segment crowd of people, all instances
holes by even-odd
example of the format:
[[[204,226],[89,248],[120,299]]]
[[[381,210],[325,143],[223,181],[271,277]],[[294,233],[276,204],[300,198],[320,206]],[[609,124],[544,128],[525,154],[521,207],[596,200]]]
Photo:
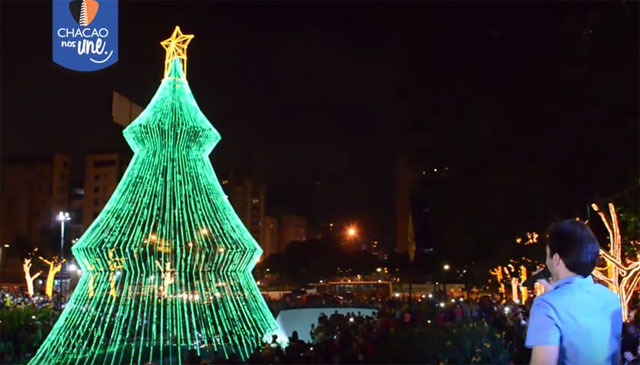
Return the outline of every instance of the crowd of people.
[[[366,307],[374,309],[373,315],[364,315],[356,310],[346,314],[324,312],[309,329],[311,341],[305,342],[294,332],[288,340],[289,345],[284,348],[277,344],[283,341],[276,338],[259,349],[245,362],[250,363],[330,363],[334,364],[347,363],[416,362],[490,362],[505,363],[510,360],[528,359],[523,343],[526,324],[526,309],[521,306],[506,306],[488,297],[477,299],[452,298],[440,293],[410,299],[406,297],[381,298],[374,296],[320,295],[302,293],[284,299],[267,301],[275,316],[283,309],[307,306],[320,307]],[[49,328],[54,324],[58,312],[55,307],[56,301],[38,294],[30,297],[21,289],[1,288],[0,293],[0,314],[4,311],[8,316],[12,310],[29,311],[26,320],[30,322],[18,325],[41,329]],[[0,346],[0,355],[3,359],[27,357],[31,354],[32,348],[16,349],[17,344],[24,339],[6,338]],[[197,363],[241,363],[240,359],[232,356],[228,359],[214,355],[190,358]],[[47,323],[36,323],[41,318],[30,320],[31,315],[38,316],[37,310],[48,310]],[[473,342],[475,348],[464,348]],[[482,353],[476,352],[476,347],[483,349]],[[38,342],[35,338],[25,342]],[[10,343],[14,343],[13,349],[8,348]]]
[[[288,340],[289,346],[281,348],[275,335],[271,344],[265,344],[248,359],[247,363],[270,363],[275,364],[314,363],[347,364],[392,362],[399,363],[430,362],[471,363],[490,363],[527,362],[529,354],[524,347],[524,338],[527,322],[526,307],[516,305],[504,305],[488,296],[474,300],[461,298],[455,299],[432,295],[431,298],[393,298],[385,300],[368,297],[369,306],[375,309],[374,315],[366,316],[356,310],[342,315],[337,312],[321,314],[316,323],[309,328],[311,341],[307,342],[301,340],[298,333],[294,331]],[[275,301],[268,301],[272,309],[284,305]],[[225,363],[235,363],[239,359],[229,359]]]
[[[29,296],[22,288],[18,287],[14,288],[4,287],[0,289],[0,310],[18,307],[23,307],[29,305],[33,305],[39,308],[47,308],[54,309],[55,301],[48,298],[47,296],[36,293],[32,296]]]
[[[630,312],[628,320],[623,325],[621,345],[621,362],[625,365],[640,365],[640,318],[638,318],[638,310],[637,303],[632,303],[633,308]]]

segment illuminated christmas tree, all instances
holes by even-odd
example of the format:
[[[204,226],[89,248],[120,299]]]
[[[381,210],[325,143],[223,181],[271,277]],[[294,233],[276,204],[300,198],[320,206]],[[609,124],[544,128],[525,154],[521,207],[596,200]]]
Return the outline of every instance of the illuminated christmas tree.
[[[72,250],[84,273],[70,300],[50,334],[33,359],[31,364],[155,363],[153,364],[184,363],[188,351],[193,350],[200,354],[216,352],[225,357],[235,354],[246,359],[267,335],[275,331],[277,326],[250,272],[262,252],[231,206],[216,177],[208,156],[221,137],[199,109],[186,80],[186,49],[193,36],[183,34],[177,26],[171,37],[161,43],[166,51],[164,78],[157,92],[142,114],[125,129],[124,136],[134,152],[134,156],[118,187],[103,210]]]

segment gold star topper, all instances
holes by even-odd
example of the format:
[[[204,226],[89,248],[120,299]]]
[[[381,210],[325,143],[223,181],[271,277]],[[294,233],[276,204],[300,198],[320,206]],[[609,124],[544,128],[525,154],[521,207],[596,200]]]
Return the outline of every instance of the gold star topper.
[[[176,26],[170,38],[166,39],[160,43],[166,51],[164,76],[166,79],[169,75],[171,63],[175,58],[179,58],[183,69],[184,79],[186,79],[186,65],[187,57],[186,53],[188,45],[195,35],[186,35],[182,33],[179,26]]]

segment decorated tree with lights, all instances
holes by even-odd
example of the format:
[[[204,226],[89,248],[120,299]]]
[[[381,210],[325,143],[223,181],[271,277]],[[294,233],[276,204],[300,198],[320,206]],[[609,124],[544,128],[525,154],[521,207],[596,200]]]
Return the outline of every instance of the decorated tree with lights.
[[[592,207],[600,217],[608,232],[609,246],[608,250],[600,249],[600,254],[606,264],[604,267],[600,266],[596,267],[592,273],[594,277],[602,281],[608,285],[610,289],[618,294],[621,304],[623,321],[628,321],[629,303],[640,281],[640,256],[637,252],[635,257],[628,257],[624,258],[623,251],[623,244],[621,232],[615,207],[612,203],[608,203],[609,217],[608,219],[596,204],[592,204]]]
[[[27,293],[31,298],[34,294],[33,283],[35,279],[36,279],[42,274],[42,270],[33,275],[31,273],[31,269],[32,263],[31,265],[32,258],[25,258],[23,262],[23,268],[27,289]]]
[[[45,289],[45,294],[50,300],[53,296],[54,280],[56,275],[61,271],[62,265],[66,260],[59,260],[57,256],[53,256],[52,260],[47,260],[41,256],[37,256],[41,261],[48,265],[48,271]]]
[[[516,260],[510,260],[509,264],[505,266],[499,266],[488,271],[490,275],[495,277],[495,279],[498,284],[498,292],[502,297],[504,302],[506,302],[508,297],[505,283],[510,284],[511,290],[511,300],[516,303],[522,304],[526,304],[529,297],[529,292],[527,288],[521,285],[527,280],[528,274],[527,268],[523,263],[516,267],[518,264]],[[523,257],[522,259],[524,264],[533,265],[532,261]]]
[[[227,357],[234,353],[246,359],[267,335],[275,331],[277,326],[250,272],[262,251],[233,210],[217,179],[207,156],[221,137],[197,106],[186,79],[186,49],[193,36],[183,34],[177,26],[171,37],[161,43],[166,51],[164,78],[156,94],[143,112],[123,133],[134,152],[134,157],[109,202],[72,250],[84,273],[60,318],[30,363],[36,364],[149,363],[184,363],[188,351],[215,352]]]

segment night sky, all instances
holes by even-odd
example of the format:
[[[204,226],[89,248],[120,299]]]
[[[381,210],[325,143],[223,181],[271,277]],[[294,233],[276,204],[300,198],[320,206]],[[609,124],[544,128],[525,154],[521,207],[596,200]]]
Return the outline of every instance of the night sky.
[[[1,13],[1,87],[2,159],[65,152],[79,156],[89,152],[129,151],[118,126],[111,122],[111,91],[116,90],[145,107],[162,80],[164,51],[158,42],[168,38],[175,25],[195,37],[188,49],[188,79],[199,106],[223,137],[211,156],[219,177],[233,172],[255,176],[267,184],[267,213],[295,213],[309,216],[312,224],[357,222],[367,237],[394,244],[394,166],[397,154],[408,153],[416,162],[417,183],[412,205],[420,247],[462,247],[471,256],[513,243],[513,238],[530,230],[542,230],[554,219],[586,215],[587,204],[596,199],[606,199],[633,185],[639,176],[638,80],[639,11],[637,2],[477,3],[297,3],[120,2],[119,63],[102,71],[87,73],[66,70],[51,62],[51,2],[2,2]]]

